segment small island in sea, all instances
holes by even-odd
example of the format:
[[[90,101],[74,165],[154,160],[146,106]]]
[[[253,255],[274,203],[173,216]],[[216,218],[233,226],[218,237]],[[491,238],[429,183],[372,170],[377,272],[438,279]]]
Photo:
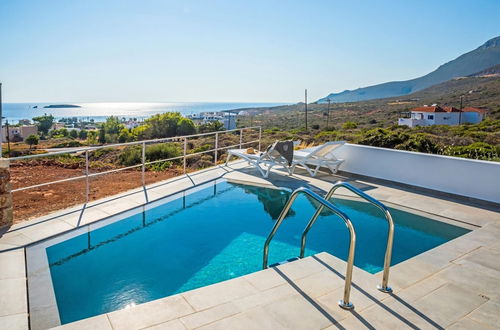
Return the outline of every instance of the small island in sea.
[[[53,105],[49,105],[43,107],[45,108],[78,108],[82,107],[78,105],[64,104],[57,104]]]

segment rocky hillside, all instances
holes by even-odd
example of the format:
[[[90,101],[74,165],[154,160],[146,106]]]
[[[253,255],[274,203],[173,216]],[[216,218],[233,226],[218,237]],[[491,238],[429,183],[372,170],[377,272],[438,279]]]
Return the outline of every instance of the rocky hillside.
[[[455,78],[468,76],[500,64],[500,36],[488,41],[478,48],[442,65],[434,71],[424,76],[415,79],[404,81],[395,81],[357,89],[355,90],[347,90],[340,93],[333,93],[317,101],[323,103],[329,99],[333,102],[351,102],[407,95],[416,92],[437,84],[448,81]]]

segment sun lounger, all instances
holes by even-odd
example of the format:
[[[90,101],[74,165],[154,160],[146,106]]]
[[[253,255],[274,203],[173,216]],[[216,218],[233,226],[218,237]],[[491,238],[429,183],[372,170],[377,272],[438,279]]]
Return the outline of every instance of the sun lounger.
[[[293,173],[297,165],[307,170],[308,173],[314,178],[321,167],[327,167],[333,174],[337,172],[339,166],[345,160],[338,159],[333,155],[333,151],[345,144],[345,141],[335,141],[326,143],[318,147],[295,151],[293,161],[291,172]]]
[[[228,150],[228,156],[226,161],[226,165],[227,165],[231,157],[235,156],[243,159],[248,162],[248,164],[256,168],[264,178],[267,178],[271,170],[274,166],[279,165],[286,169],[289,174],[291,174],[291,162],[288,162],[276,149],[285,146],[293,151],[293,142],[286,142],[288,141],[280,142],[277,141],[268,147],[266,151],[262,152],[258,152],[255,154],[251,154],[247,153],[247,149],[232,149]]]

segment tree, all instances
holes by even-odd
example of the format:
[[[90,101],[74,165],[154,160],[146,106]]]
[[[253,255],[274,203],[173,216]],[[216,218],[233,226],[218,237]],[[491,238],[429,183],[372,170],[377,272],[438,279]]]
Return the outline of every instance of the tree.
[[[100,129],[99,130],[99,138],[98,136],[99,143],[104,144],[106,143],[106,132],[104,126],[105,125],[101,125]]]
[[[182,135],[190,135],[195,133],[196,129],[194,124],[192,120],[187,118],[182,118],[178,121],[177,126],[177,135],[181,136]]]
[[[124,127],[120,132],[118,136],[118,142],[121,143],[130,142],[134,140],[134,135],[132,134],[130,130]]]
[[[87,139],[88,132],[86,132],[88,131],[83,129],[79,131],[78,136],[79,138],[83,140]]]
[[[47,134],[49,130],[52,126],[54,122],[54,117],[51,115],[44,114],[43,116],[40,116],[32,118],[34,122],[36,122],[39,132],[40,130],[43,134]]]
[[[212,121],[207,123],[199,125],[198,128],[199,133],[206,133],[211,132],[222,131],[224,130],[224,126],[222,122],[218,121]]]
[[[76,138],[78,137],[78,133],[77,131],[73,129],[74,130],[69,131],[69,135],[70,137],[75,139]]]
[[[146,130],[146,138],[160,138],[176,136],[177,134],[177,125],[179,121],[183,118],[179,112],[169,112],[161,114],[157,114],[145,120]]]
[[[98,140],[97,139],[97,132],[94,130],[90,131],[89,131],[87,135],[87,141],[89,145],[93,145],[97,144]]]
[[[112,135],[117,134],[121,131],[124,126],[120,121],[118,117],[114,116],[111,116],[106,118],[106,122],[102,124],[104,128],[106,134],[108,134]]]
[[[39,142],[39,138],[38,135],[32,134],[33,135],[29,135],[25,140],[25,143],[29,145],[29,149],[31,150],[33,146],[33,145],[37,146]]]

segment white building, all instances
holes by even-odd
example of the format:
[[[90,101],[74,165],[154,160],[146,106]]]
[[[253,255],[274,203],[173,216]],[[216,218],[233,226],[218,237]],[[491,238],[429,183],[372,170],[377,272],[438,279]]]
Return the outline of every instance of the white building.
[[[35,125],[23,125],[19,126],[9,126],[8,133],[6,126],[2,126],[2,142],[8,142],[8,138],[11,142],[21,141],[23,140],[30,135],[34,134],[38,134],[38,127]]]
[[[205,124],[209,122],[217,121],[221,122],[226,130],[236,129],[236,120],[237,114],[230,112],[203,112],[199,114],[193,114],[187,115],[187,118],[191,119],[194,123],[199,124]]]
[[[413,108],[410,113],[405,113],[406,116],[398,119],[398,125],[403,125],[411,127],[438,125],[458,125],[464,123],[474,123],[472,124],[480,123],[483,119],[486,111],[478,108],[468,107],[461,110],[453,107],[441,107],[437,105],[427,106]]]

